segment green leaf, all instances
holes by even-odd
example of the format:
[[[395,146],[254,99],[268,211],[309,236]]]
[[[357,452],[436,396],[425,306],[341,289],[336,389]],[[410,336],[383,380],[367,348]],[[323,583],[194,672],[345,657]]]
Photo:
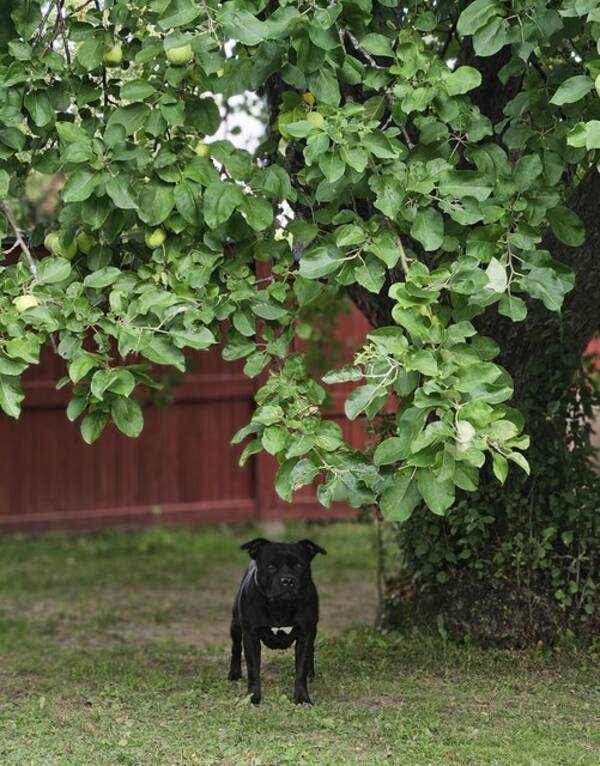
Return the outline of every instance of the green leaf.
[[[200,224],[201,220],[199,203],[201,195],[201,186],[184,179],[177,184],[174,191],[175,206],[178,211],[187,222],[195,226]]]
[[[305,252],[301,258],[299,271],[301,275],[309,279],[317,279],[329,275],[339,268],[344,253],[336,247],[327,245],[324,245],[311,249]]]
[[[464,94],[480,86],[482,81],[481,73],[473,67],[469,66],[461,66],[445,77],[445,85],[448,95],[452,96]]]
[[[236,8],[234,3],[229,3],[225,5],[221,14],[221,20],[225,34],[230,39],[239,41],[245,45],[252,46],[257,45],[267,38],[269,31],[268,25],[264,22],[257,19],[255,15],[246,10]]]
[[[357,388],[353,391],[346,400],[344,407],[345,413],[349,420],[354,420],[363,412],[364,412],[374,399],[377,394],[377,386],[369,384]]]
[[[457,31],[461,36],[474,34],[479,29],[485,25],[496,15],[501,11],[501,6],[498,0],[475,0],[475,2],[470,3],[462,12],[458,20],[457,27]]]
[[[105,267],[86,276],[83,283],[85,287],[100,289],[108,286],[114,283],[118,279],[122,272],[117,267]]]
[[[80,428],[83,439],[89,446],[99,438],[108,422],[108,416],[106,413],[97,411],[89,414],[83,419]]]
[[[41,283],[50,284],[61,282],[68,278],[71,273],[71,265],[68,260],[58,257],[49,256],[41,260],[38,265],[38,279]]]
[[[18,418],[21,412],[21,406],[24,396],[19,379],[12,376],[0,374],[0,406],[5,413],[11,417]]]
[[[55,116],[55,112],[47,92],[44,90],[39,90],[28,93],[25,97],[24,102],[25,107],[29,113],[34,124],[38,127],[44,127],[53,121]]]
[[[417,215],[410,231],[410,235],[420,243],[426,251],[430,252],[439,249],[442,244],[444,236],[444,221],[442,216],[438,211],[433,208],[426,208],[417,210]]]
[[[493,17],[486,25],[475,32],[473,39],[473,45],[475,52],[478,56],[491,56],[498,52],[509,42],[508,33],[508,25],[506,21],[498,17]]]
[[[180,348],[189,347],[198,350],[204,350],[217,342],[213,333],[206,327],[202,327],[196,330],[187,330],[183,331],[175,330],[170,331],[171,337]]]
[[[139,198],[138,214],[142,221],[152,227],[157,226],[166,220],[173,210],[175,203],[173,190],[170,186],[154,183],[144,185]]]
[[[151,113],[150,109],[147,105],[136,103],[124,107],[120,107],[112,112],[106,124],[106,129],[108,130],[118,125],[124,129],[126,135],[131,135],[144,126]]]
[[[455,494],[455,487],[453,481],[450,480],[440,481],[430,469],[419,469],[417,472],[417,485],[420,492],[427,505],[432,512],[437,515],[443,516],[447,510],[451,507],[454,502]]]
[[[362,227],[353,223],[344,225],[338,228],[335,233],[336,245],[339,247],[350,247],[362,244],[366,238],[366,234]]]
[[[439,191],[441,195],[455,198],[473,197],[479,201],[484,201],[488,199],[492,192],[492,188],[489,182],[480,174],[474,171],[452,171],[445,174],[439,185]]]
[[[315,479],[319,472],[319,469],[307,458],[301,458],[293,467],[290,474],[290,481],[293,492],[294,491],[309,484]]]
[[[92,378],[90,387],[93,394],[99,399],[103,399],[105,391],[107,391],[127,397],[131,394],[135,386],[135,378],[129,370],[117,367],[107,369],[101,368],[95,372]]]
[[[369,33],[360,40],[360,49],[374,55],[384,56],[393,58],[395,55],[389,38],[384,35],[376,33]]]
[[[210,228],[214,229],[226,222],[239,205],[240,207],[245,199],[241,188],[232,183],[217,181],[210,184],[206,190],[204,197],[204,215],[206,223]]]
[[[322,378],[323,382],[330,384],[355,381],[361,380],[363,376],[362,370],[358,367],[352,366],[347,366],[342,368],[330,371]]]
[[[93,193],[98,181],[98,176],[94,173],[90,171],[82,169],[78,169],[68,176],[63,189],[62,195],[65,202],[80,202],[89,198]]]
[[[81,43],[77,48],[75,56],[77,60],[86,71],[91,71],[97,68],[102,64],[105,47],[103,41],[92,37]]]
[[[527,292],[533,297],[543,301],[544,305],[551,311],[557,311],[561,308],[565,295],[569,290],[572,285],[565,284],[558,274],[552,268],[542,268],[534,267],[521,279],[520,284],[521,288]]]
[[[503,293],[506,291],[508,284],[508,278],[506,268],[497,258],[493,257],[490,262],[486,270],[489,282],[488,287],[495,292],[499,293]]]
[[[121,98],[132,101],[143,101],[150,97],[156,93],[156,88],[145,80],[134,80],[123,84],[121,88]]]
[[[503,484],[504,484],[508,475],[508,461],[500,454],[494,451],[493,456],[493,471],[497,479]]]
[[[501,315],[509,317],[512,321],[519,322],[524,320],[527,316],[527,307],[524,301],[519,297],[511,295],[504,295],[501,300],[498,306],[498,311]]]
[[[185,358],[181,350],[163,337],[159,336],[152,336],[141,346],[140,351],[147,359],[155,363],[163,365],[172,365],[181,371],[185,371]]]
[[[253,197],[246,194],[242,209],[245,216],[246,220],[250,227],[256,231],[262,231],[270,226],[273,222],[274,215],[273,212],[273,206],[268,201],[261,197]]]
[[[588,76],[578,75],[567,79],[561,84],[551,99],[549,103],[560,106],[565,104],[577,102],[588,94],[594,88],[594,80]]]
[[[111,402],[111,416],[114,423],[121,432],[127,436],[134,438],[138,437],[143,430],[144,422],[142,411],[140,405],[134,400],[123,396],[119,396]]]
[[[319,160],[319,167],[329,183],[334,183],[344,175],[345,169],[345,165],[341,158],[337,152],[328,152]]]
[[[70,364],[68,369],[69,375],[73,383],[77,383],[85,377],[91,369],[99,365],[99,359],[95,356],[84,351],[78,353],[78,355]]]
[[[200,6],[193,0],[170,0],[166,7],[162,12],[158,22],[161,29],[166,30],[189,24],[197,18],[201,12]]]
[[[274,455],[280,452],[285,448],[287,441],[287,431],[279,425],[266,427],[262,435],[262,444],[264,448],[269,454]]]
[[[389,437],[379,444],[374,454],[374,462],[377,466],[390,465],[407,458],[410,452],[410,446],[405,438],[401,437]]]
[[[298,458],[292,458],[285,461],[279,468],[275,480],[275,488],[278,495],[284,500],[290,502],[292,498],[293,489],[292,488],[291,477],[292,471],[298,461]],[[261,446],[261,441],[257,439],[259,446],[259,450]]]
[[[339,104],[341,96],[338,81],[335,70],[325,67],[309,75],[308,80],[308,88],[315,96],[318,101],[334,106]]]
[[[529,464],[525,457],[521,453],[515,452],[510,452],[507,456],[508,459],[518,465],[528,476],[531,473]]]
[[[586,234],[583,222],[575,212],[563,206],[558,206],[548,211],[547,216],[552,232],[557,239],[565,244],[575,247],[581,246],[585,240]]]
[[[135,200],[133,192],[129,183],[129,179],[122,175],[109,178],[105,185],[107,194],[110,196],[116,207],[124,210],[133,209],[137,209],[137,204]]]
[[[392,486],[386,489],[382,495],[380,501],[380,507],[385,520],[391,522],[404,522],[408,520],[419,503],[421,498],[416,482],[410,476],[397,475],[394,479]]]
[[[579,148],[584,147],[591,150],[600,148],[600,120],[592,120],[585,123],[578,123],[570,132],[567,139],[568,144]]]

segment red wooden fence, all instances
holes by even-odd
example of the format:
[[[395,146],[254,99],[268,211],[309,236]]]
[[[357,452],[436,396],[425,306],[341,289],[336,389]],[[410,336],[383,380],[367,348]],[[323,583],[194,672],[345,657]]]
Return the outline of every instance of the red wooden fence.
[[[219,348],[194,356],[192,368],[174,392],[172,403],[165,407],[150,406],[145,411],[145,429],[138,440],[126,438],[111,426],[91,448],[82,442],[78,423],[69,423],[64,412],[69,393],[56,390],[55,383],[64,373],[63,361],[50,353],[26,376],[26,398],[22,418],[17,422],[0,413],[0,532],[37,531],[52,529],[82,530],[109,526],[134,526],[156,521],[164,523],[193,523],[203,521],[232,521],[289,518],[327,518],[351,513],[345,506],[327,510],[318,505],[312,489],[300,492],[291,506],[277,498],[273,488],[275,461],[268,455],[254,456],[243,469],[238,464],[241,448],[229,446],[232,435],[251,418],[256,382],[244,377],[240,365],[222,361]],[[350,351],[364,334],[367,323],[356,313],[342,317],[339,335]],[[342,420],[343,391],[335,392],[331,417]],[[353,441],[361,439],[359,424],[342,423],[348,437]]]

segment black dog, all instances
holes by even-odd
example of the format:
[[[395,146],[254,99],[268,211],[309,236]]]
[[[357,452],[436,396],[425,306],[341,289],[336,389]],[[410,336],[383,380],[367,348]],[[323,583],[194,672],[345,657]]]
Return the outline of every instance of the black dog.
[[[294,543],[275,543],[259,537],[246,543],[240,547],[248,552],[252,559],[243,578],[234,603],[231,628],[232,650],[229,680],[233,681],[241,679],[241,654],[243,646],[247,669],[248,690],[253,704],[259,704],[261,699],[260,667],[261,642],[271,649],[287,649],[295,642],[295,664],[296,668],[294,698],[296,704],[311,703],[307,688],[307,677],[314,677],[314,647],[318,618],[318,594],[311,575],[310,564],[316,553],[327,553],[324,549],[307,539]]]

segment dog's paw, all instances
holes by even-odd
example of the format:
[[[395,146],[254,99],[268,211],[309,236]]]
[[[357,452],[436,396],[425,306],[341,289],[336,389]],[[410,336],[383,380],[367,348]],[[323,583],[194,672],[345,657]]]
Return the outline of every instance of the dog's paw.
[[[240,680],[242,677],[241,671],[237,670],[230,670],[228,674],[228,680],[232,682]]]
[[[299,705],[311,705],[313,704],[309,696],[307,691],[303,691],[301,692],[296,692],[293,699],[294,704]]]
[[[256,693],[252,693],[250,697],[250,702],[254,705],[259,705],[261,701],[261,695]]]

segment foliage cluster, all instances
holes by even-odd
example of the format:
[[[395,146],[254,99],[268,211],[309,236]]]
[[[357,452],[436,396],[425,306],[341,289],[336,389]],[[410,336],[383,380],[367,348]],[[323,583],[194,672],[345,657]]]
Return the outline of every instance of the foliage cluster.
[[[475,492],[486,459],[502,483],[512,461],[528,472],[522,414],[507,405],[514,391],[508,373],[494,362],[499,346],[477,332],[472,320],[492,306],[516,322],[525,320],[529,297],[556,311],[573,284],[573,275],[550,255],[542,240],[548,225],[561,242],[578,247],[585,239],[583,224],[568,207],[571,191],[595,165],[600,144],[598,95],[600,12],[597,0],[437,2],[266,0],[152,0],[146,3],[117,0],[5,0],[0,44],[0,233],[17,235],[23,255],[0,268],[0,407],[17,418],[23,398],[21,375],[53,343],[69,370],[62,384],[73,389],[67,416],[81,419],[82,438],[93,443],[111,419],[125,435],[138,436],[144,424],[135,391],[153,385],[152,364],[185,369],[185,349],[204,349],[219,341],[223,324],[229,325],[224,357],[244,361],[249,376],[271,369],[252,421],[236,438],[252,437],[244,457],[264,448],[278,457],[278,493],[289,500],[294,490],[320,476],[319,498],[326,506],[338,499],[356,506],[379,502],[388,519],[408,519],[422,499],[434,514],[445,515],[459,490]],[[324,380],[361,382],[346,402],[346,416],[374,418],[391,396],[399,399],[395,432],[370,459],[345,444],[339,427],[320,418],[325,391],[290,348],[302,325],[302,311],[333,284],[377,295],[391,283],[394,325],[373,331],[351,367],[333,372]],[[266,94],[271,116],[266,138],[253,154],[217,136],[228,100],[251,91]],[[27,219],[21,205],[31,172],[61,181],[55,223]],[[483,114],[477,103],[486,58],[504,50],[507,62],[497,74],[512,96],[497,121]],[[256,261],[269,261],[269,277],[257,277]],[[45,242],[50,254],[38,261],[34,249]]]
[[[396,592],[403,571],[410,572],[412,584],[421,595],[430,594],[446,603],[441,609],[456,632],[496,641],[527,642],[540,639],[553,640],[570,630],[581,636],[597,634],[600,623],[598,592],[600,588],[600,480],[589,439],[600,407],[600,391],[594,381],[594,368],[589,363],[581,367],[565,392],[565,379],[570,380],[574,362],[549,343],[548,354],[554,364],[533,370],[532,386],[524,403],[528,419],[537,436],[529,451],[534,477],[512,476],[500,492],[489,481],[483,490],[461,497],[444,520],[418,513],[386,540],[394,549],[400,541],[402,561],[397,556],[388,570],[388,616],[390,620],[405,595]],[[468,606],[456,595],[456,588],[483,596]],[[526,614],[523,622],[514,618],[520,609]],[[501,612],[512,604],[510,620]]]

